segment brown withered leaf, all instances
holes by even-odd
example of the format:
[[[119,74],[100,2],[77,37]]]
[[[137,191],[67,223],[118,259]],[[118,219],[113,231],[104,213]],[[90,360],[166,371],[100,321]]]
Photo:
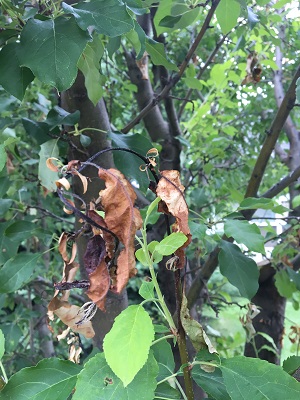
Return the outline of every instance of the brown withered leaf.
[[[58,300],[57,305],[60,305],[54,312],[60,320],[68,326],[75,332],[82,334],[87,338],[91,338],[94,337],[95,333],[93,329],[91,321],[84,321],[81,325],[77,325],[78,320],[80,318],[78,314],[80,307],[75,305],[72,305],[65,301]]]
[[[136,272],[135,266],[134,245],[135,232],[142,227],[142,219],[138,209],[134,208],[134,203],[136,199],[136,195],[131,185],[120,171],[113,169],[105,170],[99,169],[99,177],[105,181],[106,189],[100,191],[100,199],[105,212],[105,221],[108,229],[117,236],[124,246],[117,260],[117,270],[115,291],[119,293],[124,289],[128,281]]]
[[[96,227],[92,227],[92,228],[94,235],[98,235],[101,233],[105,243],[106,249],[107,254],[110,259],[114,256],[113,255],[115,248],[115,240],[113,236],[108,232],[104,230],[99,231]],[[95,210],[89,210],[88,212],[88,216],[95,222],[99,225],[105,227],[103,228],[107,228],[106,222],[105,221],[103,217],[98,214]]]
[[[90,288],[86,293],[89,298],[97,305],[97,307],[103,311],[105,311],[105,306],[106,296],[109,289],[111,280],[107,266],[104,260],[102,260],[95,270],[89,275],[90,284]]]
[[[63,232],[59,239],[59,245],[58,249],[62,257],[62,258],[66,264],[72,264],[76,256],[77,252],[77,247],[74,241],[72,245],[71,255],[69,256],[67,249],[67,244],[70,237],[69,233]]]
[[[156,195],[162,199],[158,206],[158,211],[166,214],[170,214],[174,216],[176,220],[172,227],[172,232],[181,232],[185,234],[188,239],[183,246],[178,249],[174,254],[179,257],[177,268],[183,268],[185,264],[184,250],[191,241],[191,235],[188,223],[188,207],[183,194],[185,187],[181,184],[179,171],[175,170],[170,170],[168,171],[161,171],[161,178],[158,183],[156,190]]]
[[[193,346],[197,352],[203,349],[207,349],[211,353],[217,353],[217,351],[212,344],[201,324],[192,318],[190,315],[189,309],[187,307],[187,300],[185,295],[183,295],[182,303],[180,313],[181,322],[184,329],[186,333],[191,341]]]
[[[105,298],[108,291],[110,287],[110,277],[107,265],[105,261],[106,253],[106,248],[104,239],[99,235],[94,235],[88,242],[86,251],[84,255],[84,265],[87,272],[89,276],[90,285],[89,289],[86,293],[91,300],[103,311],[105,310]]]
[[[95,271],[105,257],[106,255],[106,251],[105,242],[103,238],[99,235],[96,235],[89,239],[87,246],[86,251],[83,258],[85,268],[88,274],[89,275]]]

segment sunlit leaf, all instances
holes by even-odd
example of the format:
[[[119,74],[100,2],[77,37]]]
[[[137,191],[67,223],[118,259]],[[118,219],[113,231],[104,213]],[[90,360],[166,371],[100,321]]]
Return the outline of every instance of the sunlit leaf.
[[[105,337],[103,345],[106,361],[115,374],[121,379],[125,387],[130,384],[138,372],[143,367],[147,360],[151,343],[154,338],[154,330],[151,318],[141,305],[132,305],[126,309],[117,317],[111,330]]]
[[[219,24],[223,33],[226,34],[232,30],[235,26],[237,24],[237,20],[240,15],[241,10],[240,5],[237,1],[233,0],[221,0],[216,10],[216,16]]]

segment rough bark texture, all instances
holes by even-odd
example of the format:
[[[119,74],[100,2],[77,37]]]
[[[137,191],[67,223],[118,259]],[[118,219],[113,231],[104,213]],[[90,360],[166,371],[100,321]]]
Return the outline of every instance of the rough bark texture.
[[[80,116],[79,129],[86,128],[94,128],[104,131],[103,133],[95,130],[86,131],[83,133],[91,138],[91,145],[85,149],[80,144],[79,137],[72,140],[76,147],[70,146],[69,159],[77,159],[84,161],[91,156],[101,150],[110,146],[106,133],[110,130],[110,125],[104,101],[101,99],[95,107],[88,98],[84,82],[83,74],[79,73],[75,82],[70,89],[61,94],[61,104],[63,108],[69,112],[80,111]],[[101,348],[105,334],[111,329],[114,319],[121,311],[127,307],[127,295],[125,290],[122,294],[118,295],[109,294],[108,296],[106,313],[98,311],[93,320],[93,324],[96,334],[94,340],[95,345]],[[82,191],[82,185],[79,179],[74,179],[73,191],[87,202],[97,198],[100,190],[104,185],[98,177],[98,169],[87,167],[83,173],[91,179],[87,191],[83,196]],[[87,238],[81,237],[78,241],[78,252],[82,275],[86,278],[86,274],[83,264],[83,257],[87,243]],[[97,159],[93,161],[105,168],[113,167],[113,158],[111,153],[107,152]]]
[[[261,312],[253,320],[253,325],[257,333],[258,332],[262,332],[273,338],[278,350],[278,355],[271,351],[265,349],[260,351],[260,350],[264,345],[271,346],[269,342],[265,338],[260,335],[255,335],[255,345],[258,352],[259,358],[275,364],[280,364],[280,356],[282,345],[284,320],[286,299],[280,296],[274,282],[275,269],[269,266],[269,271],[265,271],[267,278],[259,282],[259,288],[257,294],[253,297],[252,302],[260,308]],[[246,343],[244,354],[249,357],[257,357],[252,343]]]

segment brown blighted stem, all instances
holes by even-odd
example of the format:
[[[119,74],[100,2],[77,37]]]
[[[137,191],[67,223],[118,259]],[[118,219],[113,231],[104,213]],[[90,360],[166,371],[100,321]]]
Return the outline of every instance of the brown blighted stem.
[[[182,325],[181,320],[180,313],[182,301],[182,290],[180,270],[175,270],[175,280],[176,302],[176,311],[178,319],[177,330],[178,333],[177,338],[177,342],[179,350],[181,365],[187,365],[183,369],[183,373],[186,393],[188,400],[194,400],[193,385],[192,379],[189,367],[188,365],[189,361],[187,349],[186,336],[185,332]]]
[[[296,82],[300,75],[300,66],[298,66],[296,72],[277,113],[273,121],[270,129],[267,133],[267,136],[258,157],[255,165],[246,191],[245,198],[250,197],[256,197],[260,185],[268,162],[277,140],[285,122],[290,112],[294,105],[295,101]]]
[[[209,25],[220,0],[212,0],[212,5],[201,28],[201,29],[194,42],[188,52],[183,62],[180,67],[179,72],[174,76],[157,96],[151,101],[147,105],[138,115],[137,117],[132,120],[129,124],[122,129],[122,133],[127,133],[145,117],[157,104],[167,96],[169,92],[177,83],[181,78],[186,68],[196,49],[200,43],[207,29],[209,29]]]

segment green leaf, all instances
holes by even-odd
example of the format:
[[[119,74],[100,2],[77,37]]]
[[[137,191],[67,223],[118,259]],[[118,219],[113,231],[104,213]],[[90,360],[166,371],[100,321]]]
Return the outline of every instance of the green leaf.
[[[294,355],[289,357],[285,360],[284,361],[282,366],[283,370],[289,374],[289,375],[293,375],[298,368],[300,368],[300,356],[298,356]]]
[[[129,39],[133,46],[137,55],[136,57],[138,61],[141,57],[142,57],[145,51],[145,44],[146,36],[144,31],[136,21],[134,21],[134,29],[127,33],[127,38]]]
[[[86,148],[87,147],[91,144],[92,141],[90,137],[86,135],[82,134],[80,134],[80,142],[82,146]]]
[[[284,399],[297,399],[300,395],[300,384],[293,378],[285,372],[280,367],[263,360],[239,356],[229,359],[222,360],[221,368],[226,388],[232,400],[251,399],[279,400]]]
[[[153,241],[149,243],[147,247],[148,247],[148,251],[151,253],[153,260],[154,263],[158,263],[163,260],[163,255],[157,252],[155,252],[156,246],[160,243],[157,241]]]
[[[153,299],[154,297],[154,285],[152,281],[146,281],[144,280],[139,290],[139,295],[145,299]]]
[[[32,73],[28,68],[20,66],[20,62],[18,57],[18,53],[21,45],[15,42],[14,43],[10,43],[3,47],[0,53],[0,85],[2,85],[5,90],[20,100],[22,100],[24,96],[27,86],[33,81],[34,77]]]
[[[155,392],[155,399],[161,399],[176,400],[181,399],[181,396],[179,391],[170,386],[167,382],[162,382],[164,383],[159,384]]]
[[[226,87],[227,81],[226,73],[225,72],[227,68],[226,65],[222,64],[215,64],[212,68],[210,74],[211,78],[218,89],[221,89]]]
[[[106,361],[115,374],[121,379],[125,387],[130,384],[138,372],[146,362],[148,356],[151,343],[154,338],[154,328],[150,317],[141,305],[132,305],[126,309],[116,318],[112,328],[109,333],[105,336],[103,345]]]
[[[63,125],[72,126],[79,122],[80,116],[80,111],[78,110],[72,113],[70,113],[66,111],[62,108],[58,106],[56,106],[52,109],[51,109],[47,115],[47,119],[45,120],[45,124],[46,123],[50,126],[51,130],[56,127],[59,126]]]
[[[175,363],[173,354],[172,349],[170,345],[167,341],[168,340],[165,340],[158,342],[152,346],[153,353],[156,360],[158,364],[159,369],[158,378],[157,376],[158,381],[160,381],[168,377],[174,373],[175,367]]]
[[[153,40],[149,38],[146,38],[146,50],[149,55],[150,55],[152,63],[155,65],[162,65],[166,68],[170,70],[177,71],[178,69],[176,65],[168,60],[165,53],[164,45]]]
[[[290,279],[295,283],[297,290],[299,290],[300,292],[300,274],[299,270],[297,271],[296,271],[291,268],[287,268],[286,270],[288,275],[289,275]]]
[[[286,270],[281,270],[277,272],[276,271],[275,280],[275,285],[279,293],[282,297],[291,298],[293,294],[293,293],[297,291],[297,288],[295,282],[291,280]]]
[[[161,199],[162,198],[158,197],[148,206],[146,214],[145,223],[146,224],[149,217],[155,209],[156,210],[157,210],[158,204],[161,200]]]
[[[168,15],[160,20],[159,25],[161,27],[163,27],[172,28],[167,30],[169,32],[176,29],[183,29],[190,25],[198,18],[200,11],[199,7],[196,7],[192,9],[182,13],[183,14],[172,16],[173,15]]]
[[[139,171],[139,167],[144,163],[141,159],[135,155],[128,152],[120,151],[114,151],[113,154],[115,164],[118,169],[120,169],[123,174],[128,177],[136,180],[139,184],[141,191],[146,192],[149,185],[149,180],[146,172]],[[112,140],[112,147],[120,147],[132,150],[146,157],[147,152],[153,147],[152,143],[145,137],[139,134],[127,135],[115,132],[116,133],[110,133],[109,135]]]
[[[300,195],[296,195],[292,200],[292,204],[293,208],[295,208],[299,206],[300,206]]]
[[[219,255],[218,260],[219,258],[220,271],[229,281],[233,285],[239,289],[240,295],[247,298],[250,300],[256,293],[258,289],[258,284],[259,272],[255,261],[247,257],[243,254],[238,246],[228,242],[222,240],[219,245],[221,249]]]
[[[130,30],[134,28],[134,22],[128,13],[125,5],[121,2],[114,0],[91,0],[90,2],[80,3],[77,6],[73,7],[63,2],[62,4],[63,10],[67,13],[73,14],[79,26],[84,30],[85,30],[92,26],[100,34],[104,34],[110,37],[118,36],[130,31]]]
[[[137,250],[136,249],[135,255],[138,261],[144,266],[148,266],[148,262],[144,253],[143,249],[141,248]]]
[[[187,241],[187,237],[181,232],[173,232],[168,236],[163,239],[155,248],[155,251],[163,255],[167,256],[172,254],[179,248]]]
[[[216,14],[217,20],[220,26],[223,33],[223,34],[227,34],[229,32],[234,28],[237,23],[237,20],[240,15],[241,9],[240,5],[237,1],[233,0],[221,0],[216,10]]]
[[[8,293],[13,292],[17,290],[24,285],[29,281],[36,266],[37,261],[40,256],[40,254],[19,253],[14,257],[8,260],[3,266],[0,271],[1,275],[0,288],[0,293]]]
[[[14,29],[8,29],[6,28],[0,31],[0,46],[2,47],[6,42],[6,41],[12,37],[16,36],[17,37],[19,33],[19,31]]]
[[[300,78],[298,78],[296,82],[296,101],[299,105],[300,101]]]
[[[8,226],[4,233],[6,237],[13,241],[18,241],[20,242],[28,238],[33,236],[36,228],[36,224],[33,223],[28,221],[17,221]]]
[[[6,164],[7,159],[7,155],[5,149],[5,147],[2,143],[0,146],[0,172],[2,171]]]
[[[259,18],[258,17],[253,11],[251,7],[247,7],[248,15],[248,20],[250,28],[251,29],[253,29],[255,25],[259,22]]]
[[[264,241],[264,237],[261,235],[260,230],[255,224],[251,224],[245,220],[241,220],[229,219],[224,223],[224,228],[225,234],[229,237],[233,237],[237,243],[246,245],[249,250],[260,253],[265,254]]]
[[[73,18],[67,19],[61,17],[43,21],[35,19],[30,19],[26,24],[22,31],[20,40],[21,42],[21,48],[19,56],[22,66],[28,67],[40,81],[55,87],[60,91],[68,89],[75,80],[77,73],[77,63],[90,37],[88,33],[81,30],[77,25]]]
[[[201,369],[200,365],[195,365],[192,369],[192,376],[196,383],[206,392],[214,399],[219,400],[230,400],[231,398],[228,393],[225,386],[223,377],[221,372],[219,369],[215,369],[215,371],[209,373]]]
[[[291,1],[289,0],[278,0],[276,3],[272,4],[272,7],[276,9],[280,9],[281,8],[285,5]]]
[[[106,46],[106,49],[108,54],[110,58],[111,60],[114,54],[119,48],[121,44],[121,36],[116,36],[118,37],[110,37]]]
[[[39,122],[31,120],[27,118],[22,118],[22,123],[27,134],[33,137],[37,142],[40,145],[45,142],[49,140],[49,138],[50,138],[48,134],[50,129],[48,124],[44,122]]]
[[[0,330],[0,362],[5,352],[5,338],[3,333],[1,329]]]
[[[147,8],[144,8],[146,4],[143,3],[142,0],[126,0],[125,2],[127,7],[137,15],[142,15],[146,13],[147,13]]]
[[[57,172],[52,171],[46,167],[46,161],[49,157],[53,157],[58,158],[59,154],[59,150],[57,144],[57,139],[53,139],[46,142],[41,145],[41,149],[39,153],[40,158],[39,163],[39,170],[38,175],[41,183],[47,190],[51,191],[55,191],[57,188],[55,181],[59,179],[59,176]]]
[[[112,371],[106,361],[103,353],[98,354],[86,363],[83,369],[80,373],[76,385],[76,391],[72,398],[74,400],[82,400],[86,399],[91,400],[146,400],[153,400],[156,386],[156,378],[158,371],[158,366],[150,350],[148,359],[146,363],[131,382],[125,388],[122,382]],[[134,356],[132,353],[130,358]]]
[[[85,78],[85,84],[87,92],[89,98],[95,106],[102,96],[103,94],[103,90],[102,86],[105,80],[104,76],[101,75],[99,71],[100,64],[100,60],[104,52],[104,48],[102,42],[97,35],[95,36],[92,43],[88,43],[83,53],[80,58],[78,63],[78,67],[82,72]]]
[[[13,200],[11,199],[0,199],[0,216],[3,216],[10,208],[13,202]]]
[[[206,235],[207,227],[206,225],[201,223],[197,223],[193,221],[189,221],[189,225],[191,233],[193,238],[198,238],[196,239],[202,240]]]
[[[54,358],[41,360],[36,366],[25,368],[13,375],[9,380],[7,384],[1,392],[0,395],[1,400],[24,399],[37,400],[58,400],[67,399],[75,386],[77,374],[80,372],[81,368],[80,366],[69,361],[65,361]]]
[[[289,211],[289,209],[283,206],[276,204],[272,199],[262,198],[254,198],[248,197],[241,202],[239,207],[238,210],[256,209],[260,209],[271,210],[274,212],[281,213],[288,211]]]
[[[9,226],[9,222],[5,222],[7,223],[0,223],[0,264],[3,264],[2,265],[11,258],[15,256],[18,250],[18,246],[12,241],[4,235],[5,229]]]
[[[189,88],[198,90],[202,90],[203,86],[201,82],[195,77],[186,77],[184,80],[184,82]]]

